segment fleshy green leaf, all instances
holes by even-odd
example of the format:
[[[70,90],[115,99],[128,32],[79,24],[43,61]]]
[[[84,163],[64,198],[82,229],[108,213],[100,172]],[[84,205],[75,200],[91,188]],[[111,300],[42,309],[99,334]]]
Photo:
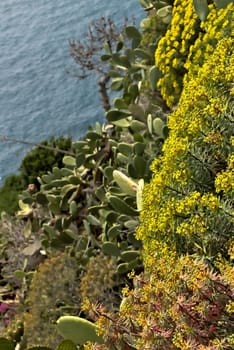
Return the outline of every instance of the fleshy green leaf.
[[[120,255],[120,251],[118,247],[115,243],[111,242],[104,242],[102,246],[102,250],[104,254],[111,256],[116,256],[116,257]]]
[[[225,8],[226,8],[228,4],[233,2],[234,0],[214,0],[215,4],[218,9]]]
[[[0,338],[0,349],[5,350],[14,350],[15,348],[15,347],[12,341],[9,340],[5,338]]]
[[[201,21],[205,21],[209,12],[209,10],[207,0],[193,0],[193,2],[195,10]]]
[[[58,319],[57,323],[57,327],[60,334],[66,339],[68,339],[77,344],[81,345],[89,341],[92,342],[102,343],[103,341],[102,337],[97,335],[96,330],[97,329],[95,324],[85,319],[79,317],[73,316],[63,316]]]
[[[101,60],[104,61],[108,61],[111,57],[111,55],[105,54],[101,56]]]
[[[116,121],[126,118],[130,115],[128,112],[121,111],[117,109],[112,109],[114,110],[111,110],[106,113],[106,117],[109,122],[113,122]]]
[[[121,253],[121,259],[126,262],[129,262],[135,259],[139,256],[139,252],[134,250],[127,250],[129,251],[125,251]]]
[[[76,166],[76,159],[74,157],[70,156],[64,156],[63,161],[64,164],[68,166]]]
[[[112,196],[112,195],[108,198],[110,203],[113,208],[114,209],[118,212],[122,214],[128,215],[130,216],[134,216],[138,215],[138,214],[137,210],[136,210],[130,206],[125,202],[121,199],[115,196]]]
[[[141,34],[135,26],[127,26],[125,29],[125,31],[128,37],[132,39],[141,39]]]
[[[156,66],[152,66],[149,71],[149,80],[151,89],[154,91],[156,90],[156,86],[158,81],[161,77],[162,75],[160,71]]]
[[[58,347],[57,350],[77,350],[77,346],[70,340],[65,340],[61,342]]]

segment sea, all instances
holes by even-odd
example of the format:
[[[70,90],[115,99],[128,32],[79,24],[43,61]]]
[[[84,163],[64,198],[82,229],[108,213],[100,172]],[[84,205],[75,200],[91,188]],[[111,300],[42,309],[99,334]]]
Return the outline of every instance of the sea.
[[[104,123],[104,112],[102,108],[94,74],[83,80],[76,78],[77,66],[69,53],[69,41],[77,39],[82,41],[91,22],[99,19],[103,16],[111,17],[117,25],[123,24],[126,16],[130,19],[134,17],[137,26],[144,16],[144,12],[138,0],[55,0],[0,0],[0,7],[0,186],[8,175],[17,173],[23,157],[33,148],[19,142],[6,141],[6,138],[35,143],[48,139],[52,136],[70,136],[75,140],[80,139],[89,125],[93,125],[97,122]]]

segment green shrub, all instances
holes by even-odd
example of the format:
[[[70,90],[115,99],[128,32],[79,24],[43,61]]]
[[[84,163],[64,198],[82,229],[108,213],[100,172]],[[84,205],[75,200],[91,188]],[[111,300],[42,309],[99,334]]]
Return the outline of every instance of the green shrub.
[[[28,310],[24,314],[24,332],[23,341],[27,343],[27,346],[35,346],[44,345],[54,347],[61,338],[57,332],[56,321],[62,314],[69,312],[73,314],[79,314],[80,309],[79,292],[78,294],[79,280],[77,273],[78,269],[76,261],[67,254],[64,253],[54,257],[46,259],[44,263],[41,264],[35,273],[31,284],[27,299],[28,305]]]
[[[66,138],[62,137],[56,138],[52,137],[47,141],[42,141],[39,146],[32,150],[26,155],[22,161],[19,169],[20,171],[20,176],[21,176],[26,189],[31,182],[38,186],[39,184],[37,178],[49,171],[55,166],[61,168],[63,165],[62,161],[64,154],[56,151],[56,147],[60,150],[66,151],[71,150],[71,138]],[[51,147],[55,150],[45,148],[42,146]]]
[[[24,183],[20,175],[9,175],[5,180],[2,187],[0,189],[0,213],[4,211],[9,214],[12,215],[17,211],[18,207],[18,199],[19,193],[21,193],[24,188]]]
[[[85,268],[85,271],[81,278],[80,289],[80,294],[81,300],[84,305],[87,303],[87,298],[89,303],[101,303],[106,310],[110,311],[115,309],[119,306],[120,300],[120,291],[118,287],[114,290],[114,286],[118,286],[119,282],[116,277],[117,265],[113,258],[105,256],[104,254],[100,254],[90,258],[88,263]],[[93,313],[88,313],[88,316],[91,317]]]
[[[234,193],[233,162],[233,119],[234,43],[233,38],[222,36],[218,43],[199,69],[192,69],[183,88],[177,109],[169,117],[169,135],[163,146],[163,155],[155,160],[152,165],[153,176],[151,182],[145,185],[143,196],[143,205],[137,237],[143,241],[144,273],[135,277],[133,290],[125,289],[119,317],[100,314],[98,322],[100,330],[106,341],[106,345],[115,343],[118,350],[130,346],[135,349],[171,349],[192,350],[231,349],[233,345],[233,307],[234,303],[233,284],[233,234],[234,230],[233,211]],[[218,15],[223,16],[225,12],[220,11]],[[228,24],[233,29],[233,22]],[[234,7],[228,6],[227,11]]]
[[[43,141],[34,149],[29,152],[24,158],[21,163],[19,170],[19,175],[11,175],[6,178],[3,185],[0,189],[0,213],[4,211],[8,214],[14,215],[18,209],[18,204],[19,196],[22,191],[27,189],[30,184],[34,184],[36,186],[35,188],[31,187],[33,191],[37,188],[39,189],[40,185],[37,179],[39,177],[48,171],[49,171],[55,166],[62,167],[62,160],[64,156],[64,153],[56,151],[56,148],[62,151],[67,151],[71,150],[71,139],[62,137],[56,138],[52,137],[49,141]]]
[[[145,191],[142,218],[142,224],[137,237],[141,239],[150,247],[152,239],[162,240],[176,246],[177,252],[181,254],[185,252],[194,253],[212,260],[220,250],[225,255],[225,245],[233,231],[232,213],[233,197],[233,156],[232,152],[233,146],[233,123],[232,119],[233,107],[232,93],[233,73],[233,40],[229,38],[222,39],[213,54],[204,64],[197,75],[188,82],[184,88],[177,110],[170,115],[169,120],[170,134],[163,147],[164,155],[153,162],[152,167],[155,176],[149,185],[145,186]]]

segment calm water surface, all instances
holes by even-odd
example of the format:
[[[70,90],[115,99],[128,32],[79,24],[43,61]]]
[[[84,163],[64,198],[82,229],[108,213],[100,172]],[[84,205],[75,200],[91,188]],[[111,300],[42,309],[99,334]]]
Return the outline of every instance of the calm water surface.
[[[119,23],[123,23],[124,16],[135,16],[138,23],[144,14],[137,0],[120,1],[116,0],[20,0],[0,0],[0,137],[3,136],[36,142],[47,139],[51,136],[72,135],[75,140],[84,134],[88,124],[93,124],[97,121],[103,121],[103,114],[95,84],[95,78],[91,77],[84,81],[79,81],[67,74],[67,70],[75,68],[74,64],[70,56],[68,43],[69,39],[75,39],[82,38],[82,34],[87,30],[88,25],[92,20],[99,19],[102,15],[111,16]],[[0,182],[9,174],[16,173],[21,160],[30,148],[21,144],[5,142],[0,142]]]

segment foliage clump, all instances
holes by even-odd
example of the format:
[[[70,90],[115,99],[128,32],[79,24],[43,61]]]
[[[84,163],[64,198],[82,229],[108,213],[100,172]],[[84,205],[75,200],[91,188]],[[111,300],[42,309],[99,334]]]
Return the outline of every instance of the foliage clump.
[[[225,8],[217,9],[214,4],[209,5],[209,13],[205,21],[201,22],[194,8],[192,0],[174,1],[171,25],[166,34],[160,41],[155,53],[156,64],[163,74],[162,78],[158,81],[158,86],[161,90],[161,93],[170,108],[177,103],[184,85],[188,82],[187,74],[194,74],[195,70],[197,72],[204,62],[212,53],[218,42],[221,38],[228,37],[233,35],[233,1]]]
[[[233,37],[233,29],[234,31],[233,23],[234,19],[233,2],[231,1],[225,8],[217,9],[213,4],[209,6],[210,11],[208,15],[206,21],[201,22],[200,27],[200,31],[199,35],[194,44],[190,46],[189,53],[186,62],[184,66],[188,73],[185,77],[184,85],[190,79],[191,75],[196,75],[198,72],[200,67],[203,65],[204,61],[209,59],[217,45],[219,41],[223,38]]]
[[[81,302],[86,303],[88,298],[89,302],[94,304],[96,303],[100,303],[109,311],[110,311],[117,307],[120,301],[120,297],[118,289],[115,292],[114,289],[115,285],[117,285],[116,276],[117,265],[113,258],[100,254],[90,258],[88,263],[85,268],[85,272],[81,278],[80,287],[80,294]]]
[[[196,39],[198,34],[199,22],[200,22],[198,16],[195,11],[192,0],[176,0],[173,5],[172,20],[170,26],[165,35],[161,39],[157,47],[155,54],[156,64],[162,73],[162,77],[158,82],[158,86],[161,90],[162,96],[170,107],[174,105],[178,101],[182,88],[183,77],[186,71],[184,66],[190,47]]]
[[[51,170],[55,166],[61,168],[63,165],[62,160],[64,156],[63,152],[56,151],[56,149],[66,151],[71,150],[72,144],[71,138],[66,138],[62,137],[56,138],[52,137],[47,141],[43,141],[34,149],[27,154],[24,158],[20,166],[20,175],[22,178],[26,188],[31,182],[38,186],[39,184],[37,178],[44,174],[46,172]]]
[[[21,193],[25,187],[25,185],[22,179],[19,175],[9,175],[5,180],[3,185],[0,189],[0,213],[5,212],[9,214],[10,215],[14,215],[18,208],[18,199],[19,193]]]
[[[0,190],[0,213],[5,212],[10,215],[14,215],[18,209],[18,204],[19,196],[23,190],[30,189],[30,184],[33,184],[33,191],[37,188],[39,189],[40,185],[37,179],[39,177],[46,172],[51,170],[54,166],[62,167],[62,160],[65,153],[71,151],[71,138],[60,137],[56,138],[53,137],[48,140],[43,141],[36,147],[26,154],[20,165],[18,175],[11,175],[6,178]],[[27,144],[32,144],[29,142],[24,142]]]
[[[45,262],[40,265],[33,277],[28,295],[28,310],[24,314],[24,342],[26,342],[28,346],[39,345],[50,346],[55,346],[61,339],[57,332],[56,321],[59,317],[65,313],[70,312],[74,314],[79,314],[80,308],[79,291],[79,280],[77,277],[77,262],[65,252],[57,256],[46,259]]]
[[[24,271],[26,272],[34,270],[37,266],[43,259],[43,257],[39,252],[38,246],[35,245],[38,240],[38,234],[32,234],[29,238],[25,233],[25,225],[22,221],[11,218],[6,215],[2,215],[0,222],[0,250],[1,256],[0,260],[1,272],[1,276],[8,285],[13,288],[21,287],[23,283],[22,279],[17,277],[16,271]]]
[[[233,302],[233,284],[227,284],[222,276],[211,270],[204,260],[199,260],[187,255],[176,259],[176,255],[164,249],[165,256],[158,259],[156,265],[154,259],[151,260],[151,267],[147,269],[146,274],[135,278],[135,290],[127,296],[122,311],[122,315],[127,315],[127,320],[123,318],[124,322],[132,322],[130,334],[138,349],[212,349],[219,345],[221,349],[231,349],[233,342],[232,336],[234,331],[233,322],[233,315],[230,311],[228,303]],[[138,337],[133,336],[135,330],[138,330]]]
[[[117,43],[115,52],[109,52],[101,58],[110,63],[113,91],[122,91],[122,97],[114,100],[114,108],[105,113],[109,125],[90,127],[83,139],[72,144],[75,154],[64,156],[62,168],[55,167],[39,179],[40,191],[26,192],[22,194],[18,216],[24,219],[29,237],[35,231],[40,233],[39,247],[48,256],[35,272],[27,297],[28,304],[24,317],[24,341],[31,345],[45,345],[54,346],[58,338],[54,325],[56,319],[65,314],[60,320],[80,324],[89,324],[104,339],[104,344],[84,344],[84,349],[135,349],[228,350],[233,347],[233,308],[234,304],[233,263],[234,250],[233,237],[234,226],[233,215],[234,186],[233,171],[233,121],[234,41],[230,34],[233,29],[232,16],[233,4],[217,11],[212,4],[207,7],[207,19],[201,24],[190,0],[176,1],[173,8],[171,26],[160,42],[155,54],[162,53],[162,78],[159,82],[163,97],[170,107],[179,102],[167,116],[168,108],[158,105],[160,100],[156,86],[159,77],[157,68],[152,65],[152,45],[148,50],[145,37],[133,26],[126,27],[126,34],[133,47],[125,49],[122,39]],[[143,6],[161,18],[163,33],[171,20],[171,2],[144,1]],[[119,291],[125,281],[129,284],[123,289],[123,299],[119,306]],[[153,34],[146,28],[144,32],[152,41]],[[76,326],[68,332],[76,339]],[[144,98],[148,99],[146,105],[140,104]],[[154,26],[155,34],[160,27]],[[201,55],[196,56],[202,46]],[[75,317],[70,314],[87,318]]]
[[[233,103],[230,93],[230,87],[233,81],[233,40],[229,38],[222,39],[213,54],[200,70],[197,77],[188,82],[182,93],[178,109],[171,114],[169,120],[170,134],[163,147],[164,155],[153,162],[152,167],[154,174],[153,180],[145,188],[145,196],[141,227],[138,232],[138,238],[143,239],[146,244],[148,240],[156,239],[173,242],[176,246],[179,253],[188,252],[206,256],[212,259],[221,249],[225,252],[225,244],[233,231],[232,211],[233,197],[233,181],[229,175],[232,156],[232,138],[233,122],[231,118],[233,111]],[[220,186],[220,182],[229,184],[225,191]]]
[[[118,318],[112,320],[101,313],[97,323],[106,337],[106,344],[111,344],[114,332],[117,349],[122,349],[123,342],[135,349],[201,349],[231,349],[233,345],[233,302],[234,298],[233,279],[233,234],[234,230],[233,211],[234,190],[233,167],[233,83],[234,79],[233,60],[234,38],[222,36],[208,58],[204,58],[202,67],[191,73],[182,91],[178,107],[168,118],[169,136],[163,144],[163,155],[154,160],[152,165],[153,177],[149,184],[144,185],[143,208],[140,219],[141,223],[137,231],[137,238],[143,240],[144,272],[134,278],[134,288],[130,291],[126,287]]]

